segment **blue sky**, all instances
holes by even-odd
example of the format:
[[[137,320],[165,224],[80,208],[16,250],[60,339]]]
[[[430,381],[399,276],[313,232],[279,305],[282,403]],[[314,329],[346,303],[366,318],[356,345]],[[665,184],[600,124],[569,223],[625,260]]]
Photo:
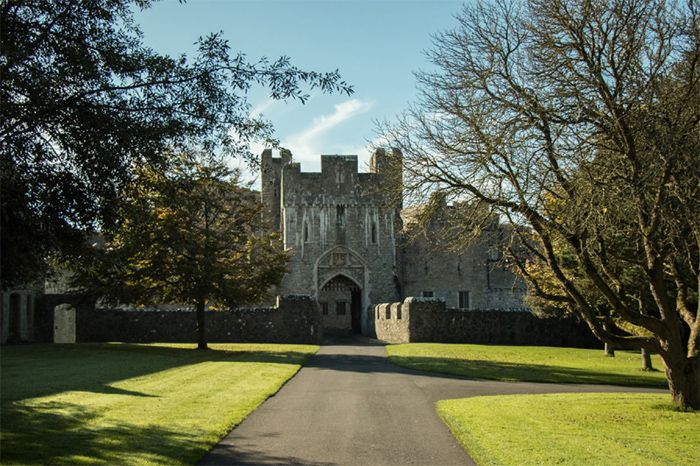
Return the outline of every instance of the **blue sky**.
[[[308,103],[271,101],[263,89],[255,89],[249,96],[255,113],[260,112],[273,123],[282,146],[290,149],[304,171],[319,171],[321,154],[354,154],[359,156],[360,168],[363,172],[369,157],[368,143],[376,137],[374,121],[392,118],[403,110],[416,96],[415,80],[412,72],[429,66],[422,52],[431,47],[431,34],[455,27],[454,15],[461,7],[461,1],[379,0],[276,1],[268,0],[249,1],[237,0],[190,0],[184,5],[175,0],[164,0],[154,4],[151,8],[137,14],[136,18],[144,33],[145,42],[159,52],[175,55],[194,52],[194,43],[198,37],[213,32],[223,31],[233,50],[245,52],[252,61],[266,55],[270,60],[286,54],[297,67],[318,71],[330,71],[339,69],[344,79],[356,88],[352,96],[314,94]],[[254,151],[262,151],[262,146],[256,146]]]

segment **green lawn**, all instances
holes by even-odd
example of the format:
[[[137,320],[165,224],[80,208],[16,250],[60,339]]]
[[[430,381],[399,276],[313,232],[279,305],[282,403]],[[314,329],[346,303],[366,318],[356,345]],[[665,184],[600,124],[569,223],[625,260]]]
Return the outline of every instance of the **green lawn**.
[[[193,345],[134,345],[120,344],[84,345],[41,345],[4,347],[1,354],[2,372],[0,391],[2,426],[0,434],[0,461],[4,464],[193,464],[224,435],[295,374],[304,360],[317,351],[318,346],[257,344],[212,344],[212,351],[195,351]]]
[[[679,412],[670,405],[667,395],[647,394],[597,394],[568,394],[491,396],[439,401],[437,405],[438,413],[473,459],[480,464],[519,465],[585,464],[608,465],[683,465],[700,464],[700,412]]]
[[[641,371],[641,357],[638,353],[617,351],[614,358],[606,357],[602,350],[592,350],[569,348],[525,346],[501,346],[458,344],[413,343],[387,346],[390,361],[398,365],[413,369],[470,377],[508,381],[525,381],[563,383],[584,383],[653,386],[667,387],[663,371],[659,370],[648,372]],[[662,363],[658,355],[653,355],[653,364],[656,369],[662,369]]]

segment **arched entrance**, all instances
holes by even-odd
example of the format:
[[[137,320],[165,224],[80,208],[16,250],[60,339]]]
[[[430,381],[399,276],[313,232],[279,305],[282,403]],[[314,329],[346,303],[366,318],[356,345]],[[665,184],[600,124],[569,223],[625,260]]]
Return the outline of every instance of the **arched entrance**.
[[[324,329],[332,331],[337,330],[362,334],[368,334],[367,313],[365,309],[369,301],[367,296],[368,286],[367,268],[363,259],[354,251],[343,246],[335,246],[324,253],[316,261],[314,271],[314,281],[316,285],[316,296],[320,305]]]
[[[347,331],[358,334],[361,334],[361,320],[362,298],[361,288],[353,280],[342,274],[338,274],[326,282],[320,289],[318,295],[318,300],[320,305],[324,330],[332,332],[335,331]]]

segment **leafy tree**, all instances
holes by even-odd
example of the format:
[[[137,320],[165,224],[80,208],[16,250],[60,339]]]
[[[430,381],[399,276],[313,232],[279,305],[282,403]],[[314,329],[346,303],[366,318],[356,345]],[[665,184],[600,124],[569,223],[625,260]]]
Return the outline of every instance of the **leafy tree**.
[[[162,165],[168,162],[168,155],[194,146],[211,153],[215,148],[223,154],[250,156],[248,144],[253,138],[272,140],[272,125],[258,116],[251,116],[246,93],[254,84],[269,87],[272,98],[307,100],[305,89],[317,88],[325,92],[352,93],[352,88],[341,80],[337,72],[321,73],[301,70],[291,65],[289,59],[251,61],[242,53],[234,53],[220,32],[199,39],[195,58],[162,56],[146,46],[133,17],[133,8],[148,8],[150,0],[7,0],[0,2],[0,105],[1,267],[3,288],[38,278],[51,251],[68,252],[84,241],[85,232],[109,226],[116,221],[115,201],[121,188],[133,178],[135,167],[145,164]]]
[[[641,348],[661,355],[673,400],[681,406],[700,409],[700,320],[698,308],[698,284],[700,280],[700,154],[700,101],[698,64],[700,60],[700,18],[694,2],[681,5],[661,0],[537,0],[521,1],[498,0],[463,8],[456,29],[437,35],[429,56],[436,69],[417,74],[422,92],[420,101],[395,122],[379,125],[387,141],[402,150],[405,189],[409,195],[437,190],[449,199],[478,199],[515,226],[512,230],[528,254],[513,254],[512,261],[523,272],[533,293],[554,306],[565,307],[585,321],[598,338],[619,348]],[[536,263],[538,274],[527,263]]]
[[[120,213],[123,223],[106,233],[103,246],[89,250],[71,265],[77,272],[75,284],[93,294],[108,300],[141,304],[164,303],[180,303],[194,306],[197,313],[198,347],[206,350],[205,311],[208,307],[233,307],[244,303],[258,302],[265,297],[272,285],[278,285],[285,271],[287,253],[283,251],[279,240],[262,222],[262,208],[254,193],[239,184],[237,175],[220,162],[199,160],[190,156],[181,156],[168,171],[144,167],[137,170],[138,177],[126,187]]]

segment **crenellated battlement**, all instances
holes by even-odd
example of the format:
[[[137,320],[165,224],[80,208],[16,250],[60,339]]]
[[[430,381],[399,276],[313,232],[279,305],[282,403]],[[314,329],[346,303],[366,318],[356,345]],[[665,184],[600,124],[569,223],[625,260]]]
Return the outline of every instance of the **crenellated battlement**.
[[[261,162],[262,201],[266,207],[266,213],[277,230],[282,230],[282,212],[286,206],[310,205],[319,206],[334,206],[340,204],[350,206],[388,204],[387,188],[386,183],[390,166],[390,160],[400,156],[400,152],[395,149],[388,156],[384,149],[377,149],[371,159],[369,173],[358,173],[358,159],[356,155],[321,155],[321,172],[302,172],[300,163],[292,161],[292,153],[282,148],[280,157],[274,157],[271,150],[267,149],[262,153]]]

